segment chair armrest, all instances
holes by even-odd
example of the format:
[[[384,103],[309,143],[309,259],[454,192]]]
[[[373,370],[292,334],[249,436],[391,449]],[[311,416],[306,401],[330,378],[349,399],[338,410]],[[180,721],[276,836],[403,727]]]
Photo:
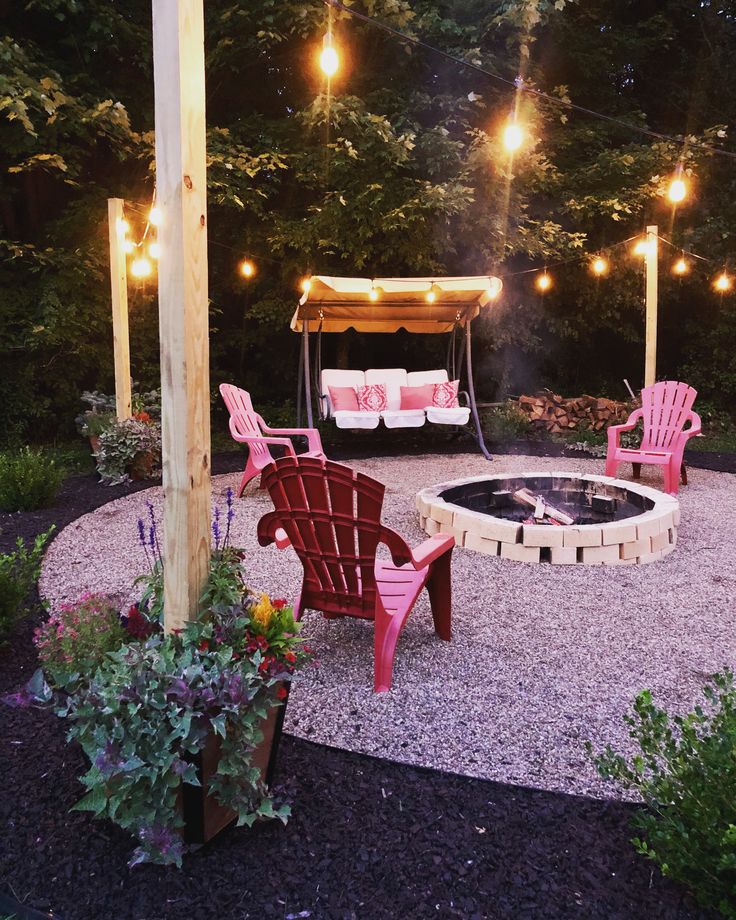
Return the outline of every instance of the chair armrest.
[[[643,409],[639,408],[634,410],[624,424],[611,426],[607,429],[608,449],[619,447],[619,439],[621,432],[630,431],[635,429],[639,420],[643,418]]]
[[[465,407],[470,407],[470,400],[469,393],[463,389],[458,392],[458,406]],[[461,397],[463,397],[465,401],[464,406],[462,404]]]
[[[264,515],[259,521],[257,527],[257,535],[258,541],[261,546],[267,546],[274,542],[279,549],[284,549],[291,545],[290,541],[285,531],[281,526],[281,516],[278,512],[272,511]]]
[[[701,434],[702,424],[700,416],[696,412],[691,412],[689,420],[690,422],[690,427],[683,430],[683,434],[687,440],[688,439],[695,436],[699,436]]]
[[[379,536],[379,541],[387,546],[391,554],[394,565],[399,566],[407,564],[413,561],[412,553],[411,549],[403,538],[397,533],[384,525],[380,525]]]
[[[307,438],[309,451],[314,452],[318,451],[323,453],[320,435],[318,430],[314,428],[307,428],[301,429],[297,428],[289,429],[279,429],[271,428],[263,424],[263,429],[267,434],[272,435],[302,436]]]
[[[413,550],[412,555],[412,563],[416,571],[425,568],[446,553],[451,552],[455,545],[455,540],[454,536],[447,534],[436,534],[426,540]]]
[[[249,436],[244,436],[231,431],[234,440],[247,445],[252,444],[264,444],[284,447],[289,455],[296,456],[292,442],[289,438]]]

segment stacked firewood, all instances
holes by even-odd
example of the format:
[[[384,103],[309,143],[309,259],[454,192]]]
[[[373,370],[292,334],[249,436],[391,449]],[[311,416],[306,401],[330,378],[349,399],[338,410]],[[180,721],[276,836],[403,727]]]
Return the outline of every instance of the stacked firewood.
[[[520,396],[518,400],[519,409],[526,414],[534,425],[553,433],[577,430],[585,430],[600,431],[613,424],[624,422],[632,408],[630,403],[619,402],[605,398],[598,398],[587,395],[570,398],[566,398],[545,389],[533,396]]]

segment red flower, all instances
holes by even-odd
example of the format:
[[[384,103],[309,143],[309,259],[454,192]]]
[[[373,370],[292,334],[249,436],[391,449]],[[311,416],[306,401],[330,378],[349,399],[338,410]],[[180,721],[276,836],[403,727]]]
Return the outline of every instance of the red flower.
[[[152,419],[151,418],[150,414],[144,411],[139,411],[133,415],[134,418],[145,423],[150,423]]]
[[[293,652],[289,651],[284,656],[285,660],[290,663],[294,663],[296,660],[296,656]]]
[[[205,652],[209,650],[209,643],[207,639],[202,639],[199,644],[198,648],[200,652]]]
[[[280,599],[276,599],[272,600],[272,605],[274,609],[279,610],[283,609],[287,605],[287,601],[281,597]]]
[[[288,693],[287,689],[283,686],[280,686],[277,691],[277,698],[281,700],[285,699],[287,697]]]

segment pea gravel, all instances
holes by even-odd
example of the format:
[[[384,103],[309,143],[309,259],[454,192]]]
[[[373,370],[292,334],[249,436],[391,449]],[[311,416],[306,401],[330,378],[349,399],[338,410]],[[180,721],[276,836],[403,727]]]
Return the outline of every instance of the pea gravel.
[[[373,631],[369,623],[353,619],[326,620],[312,611],[305,615],[305,630],[317,652],[319,666],[308,673],[291,694],[285,730],[306,739],[408,763],[547,790],[617,798],[622,794],[598,778],[582,747],[589,738],[597,749],[609,741],[624,751],[630,747],[621,717],[638,690],[647,687],[668,708],[683,710],[694,705],[709,674],[734,661],[736,625],[736,475],[690,469],[690,484],[680,490],[682,516],[677,549],[664,560],[647,566],[610,567],[530,565],[456,549],[453,558],[453,640],[447,644],[434,636],[426,593],[419,599],[398,645],[391,693],[372,694]],[[135,596],[134,578],[145,569],[145,558],[137,543],[136,522],[150,499],[161,517],[160,487],[119,498],[65,527],[48,550],[40,583],[41,594],[53,605],[89,590],[113,593],[123,605]],[[423,539],[413,498],[421,487],[465,476],[529,470],[567,470],[577,473],[603,472],[601,461],[517,456],[498,458],[489,464],[476,454],[420,456],[353,461],[352,465],[387,484],[383,521],[415,544]],[[238,503],[233,542],[246,548],[248,579],[252,588],[294,600],[301,582],[301,567],[293,552],[257,546],[256,522],[271,506],[267,494],[251,486]],[[238,486],[238,473],[213,479],[213,499],[223,504],[226,488]],[[644,469],[646,483],[658,487],[661,480]]]

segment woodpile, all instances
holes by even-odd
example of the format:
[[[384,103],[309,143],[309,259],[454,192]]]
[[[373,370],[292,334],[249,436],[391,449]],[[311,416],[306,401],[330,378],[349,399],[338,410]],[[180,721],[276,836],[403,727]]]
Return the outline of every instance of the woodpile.
[[[632,404],[586,395],[578,397],[566,398],[546,390],[532,396],[520,396],[518,400],[519,409],[526,414],[534,425],[552,433],[579,430],[601,431],[613,424],[624,422],[632,409]]]

